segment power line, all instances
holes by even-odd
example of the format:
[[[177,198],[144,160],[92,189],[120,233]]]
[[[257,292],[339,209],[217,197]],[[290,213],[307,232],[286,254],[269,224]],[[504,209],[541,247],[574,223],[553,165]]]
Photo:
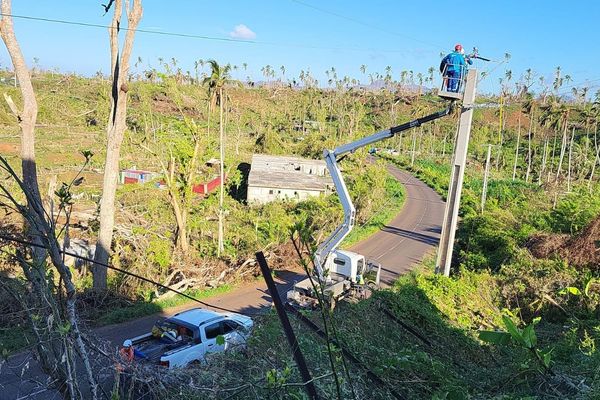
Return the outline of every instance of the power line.
[[[69,25],[107,29],[116,29],[111,26],[99,24],[75,21],[54,19],[21,15],[0,13],[1,16],[5,16],[20,19],[37,21],[55,23]],[[261,43],[254,41],[231,38],[215,37],[192,34],[181,33],[142,29],[139,28],[134,31],[139,32],[146,33],[169,36],[173,36],[191,38],[209,40],[232,42],[253,43]],[[128,31],[133,29],[126,27],[119,27],[118,30]]]
[[[367,48],[351,47],[333,46],[329,47],[313,45],[308,45],[296,43],[287,43],[263,41],[249,40],[193,34],[137,28],[135,31],[141,33],[152,34],[164,36],[224,42],[227,43],[238,43],[270,46],[304,48],[318,50],[353,51],[362,52],[371,52],[376,51],[386,53],[402,53],[403,50]],[[93,23],[30,16],[22,15],[0,13],[0,16],[4,16],[9,17],[26,20],[53,23],[67,25],[106,29],[117,29],[111,26]],[[120,27],[119,30],[128,31],[133,29],[126,27]]]
[[[146,282],[175,293],[195,302],[205,306],[227,312],[235,313],[248,316],[252,316],[251,315],[207,303],[185,293],[160,283],[131,272],[115,267],[105,263],[95,261],[95,260],[73,253],[64,250],[60,250],[61,253],[91,263],[105,267]],[[33,247],[48,249],[48,247],[46,246],[0,233],[0,238],[7,241]]]
[[[572,89],[580,89],[587,88],[588,90],[600,87],[600,83],[597,83],[593,85],[589,85],[589,83],[594,82],[600,81],[600,77],[599,79],[588,80],[575,84],[569,85],[565,85],[572,87],[569,89],[566,88],[556,93],[558,95],[572,94]]]
[[[380,26],[361,21],[361,20],[341,14],[315,6],[300,0],[291,0],[291,1],[301,5],[315,10],[320,12],[334,16],[338,18],[347,20],[355,23],[369,28],[378,30],[385,33],[401,37],[433,47],[438,50],[442,50],[446,47],[406,35],[402,34],[383,28]]]

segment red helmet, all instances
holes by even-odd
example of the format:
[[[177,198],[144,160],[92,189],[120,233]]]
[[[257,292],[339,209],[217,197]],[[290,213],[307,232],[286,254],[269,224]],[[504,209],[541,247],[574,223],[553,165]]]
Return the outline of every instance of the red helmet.
[[[463,48],[461,44],[456,44],[454,48],[455,51],[461,51]]]

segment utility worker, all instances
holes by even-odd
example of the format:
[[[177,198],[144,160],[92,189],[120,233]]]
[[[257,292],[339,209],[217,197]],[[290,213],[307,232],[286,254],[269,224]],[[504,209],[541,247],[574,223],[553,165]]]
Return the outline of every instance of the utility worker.
[[[133,361],[134,357],[134,349],[132,343],[133,342],[129,339],[124,341],[123,346],[120,350],[119,353],[122,360],[126,363],[130,363]]]
[[[456,44],[454,51],[442,59],[440,66],[440,71],[443,75],[446,89],[451,92],[459,92],[463,76],[466,71],[467,64],[472,65],[472,61],[470,57],[465,55],[464,49],[461,44]]]
[[[117,360],[115,367],[120,376],[124,371],[127,366],[131,364],[134,359],[135,353],[131,339],[124,340],[123,347],[119,351],[119,356],[120,360]]]
[[[120,395],[119,398],[125,398],[125,395],[129,389],[131,384],[131,373],[127,371],[127,369],[133,361],[135,356],[135,352],[131,339],[124,340],[123,347],[119,351],[119,356],[120,360],[118,360],[115,367],[117,372],[118,378],[118,390]]]

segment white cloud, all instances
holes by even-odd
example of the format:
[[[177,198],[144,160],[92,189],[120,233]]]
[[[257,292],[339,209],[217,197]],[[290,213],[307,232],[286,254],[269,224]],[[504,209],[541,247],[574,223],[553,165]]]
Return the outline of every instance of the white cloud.
[[[230,37],[238,39],[246,39],[251,40],[256,38],[256,33],[254,32],[245,25],[244,24],[240,24],[236,26],[235,26],[234,30],[229,33]]]

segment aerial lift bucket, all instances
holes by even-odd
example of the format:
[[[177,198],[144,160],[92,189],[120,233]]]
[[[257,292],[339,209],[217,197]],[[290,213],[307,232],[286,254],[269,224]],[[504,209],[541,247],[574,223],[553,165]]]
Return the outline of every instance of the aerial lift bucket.
[[[442,83],[437,95],[448,100],[462,100],[464,95],[464,91],[466,79],[467,71],[466,67],[463,65],[446,64],[442,73]]]

